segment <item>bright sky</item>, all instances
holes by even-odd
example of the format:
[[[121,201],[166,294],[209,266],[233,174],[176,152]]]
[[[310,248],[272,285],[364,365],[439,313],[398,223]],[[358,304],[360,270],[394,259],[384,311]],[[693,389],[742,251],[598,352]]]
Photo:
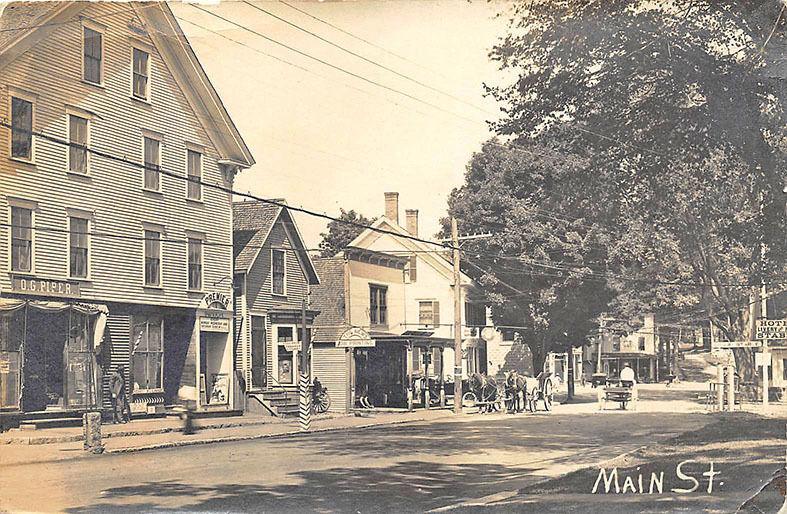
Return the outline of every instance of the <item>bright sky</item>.
[[[224,1],[219,5],[199,6],[315,57],[421,100],[414,100],[335,70],[199,10],[193,5],[174,3],[170,5],[258,163],[238,177],[235,188],[268,198],[286,198],[288,203],[337,216],[340,207],[374,217],[383,213],[383,191],[399,191],[401,219],[406,208],[420,209],[421,235],[432,236],[438,229],[438,219],[446,214],[448,192],[462,183],[465,166],[473,151],[489,136],[485,120],[495,119],[497,109],[493,101],[482,96],[482,82],[495,83],[498,72],[486,55],[505,28],[509,4],[458,0],[376,1],[364,0],[337,2],[287,1],[294,6],[380,47],[372,46],[276,1],[262,1],[252,4],[414,80],[458,98],[461,102],[348,54],[240,1]],[[325,221],[300,214],[296,219],[309,247],[317,248]],[[249,46],[243,46],[195,26],[189,20]],[[288,65],[262,53],[286,60]]]

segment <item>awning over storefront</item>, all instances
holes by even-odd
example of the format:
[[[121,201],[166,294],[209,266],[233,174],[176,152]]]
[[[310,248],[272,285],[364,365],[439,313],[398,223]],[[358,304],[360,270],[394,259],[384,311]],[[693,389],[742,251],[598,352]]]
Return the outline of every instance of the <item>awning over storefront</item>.
[[[66,302],[54,301],[32,300],[9,298],[0,298],[0,313],[10,313],[26,308],[46,312],[57,313],[72,310],[81,314],[94,317],[94,326],[93,349],[96,354],[101,353],[101,345],[104,339],[107,318],[109,311],[106,305],[80,302]]]

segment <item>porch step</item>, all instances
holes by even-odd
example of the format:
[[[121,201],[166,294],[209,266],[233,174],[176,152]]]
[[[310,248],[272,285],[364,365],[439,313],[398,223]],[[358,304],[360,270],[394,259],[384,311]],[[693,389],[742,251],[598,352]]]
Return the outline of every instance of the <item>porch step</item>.
[[[259,393],[255,393],[249,394],[249,398],[262,407],[272,415],[278,417],[289,417],[298,413],[298,392],[295,390],[272,390]]]

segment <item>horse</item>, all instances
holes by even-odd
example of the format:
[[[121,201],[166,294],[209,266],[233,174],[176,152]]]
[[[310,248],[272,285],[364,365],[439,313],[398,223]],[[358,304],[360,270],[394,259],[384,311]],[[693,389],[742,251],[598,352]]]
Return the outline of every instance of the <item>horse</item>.
[[[527,397],[527,384],[526,377],[517,373],[518,372],[513,370],[505,373],[505,390],[507,401],[507,408],[508,412],[521,412],[525,410]]]
[[[497,398],[499,393],[497,381],[492,377],[474,371],[470,376],[470,388],[480,403],[481,402],[480,412],[491,412],[496,409],[494,402]]]

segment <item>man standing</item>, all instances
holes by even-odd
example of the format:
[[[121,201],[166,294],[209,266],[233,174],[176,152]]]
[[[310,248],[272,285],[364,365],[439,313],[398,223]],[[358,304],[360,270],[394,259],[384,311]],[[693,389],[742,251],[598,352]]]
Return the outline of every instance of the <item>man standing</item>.
[[[127,423],[131,417],[130,408],[126,391],[125,371],[123,366],[119,366],[110,378],[109,386],[111,394],[113,417],[113,423]]]

